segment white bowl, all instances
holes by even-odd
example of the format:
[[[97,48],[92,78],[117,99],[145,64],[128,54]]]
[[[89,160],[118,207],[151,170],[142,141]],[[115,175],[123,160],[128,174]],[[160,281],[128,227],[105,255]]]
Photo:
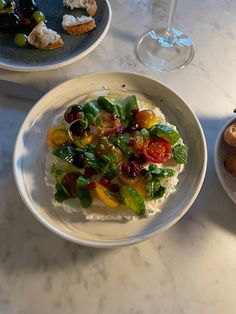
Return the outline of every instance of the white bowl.
[[[16,183],[20,194],[23,200],[32,213],[48,228],[60,236],[74,242],[84,245],[96,247],[113,247],[133,244],[147,239],[167,229],[179,220],[190,207],[198,195],[205,176],[207,160],[207,154],[205,138],[198,119],[185,102],[172,91],[158,82],[147,77],[132,73],[119,72],[93,73],[70,80],[56,87],[40,99],[30,111],[20,129],[15,145],[13,165]],[[157,104],[165,115],[168,121],[176,125],[188,147],[189,159],[184,171],[180,176],[180,180],[177,187],[177,191],[169,198],[160,214],[147,218],[128,223],[108,222],[85,222],[79,214],[67,214],[52,205],[52,193],[46,186],[44,181],[45,163],[47,148],[45,142],[46,133],[56,113],[66,107],[68,103],[81,96],[104,88],[116,91],[123,91],[133,94],[141,93],[145,95]]]
[[[231,119],[223,126],[218,135],[215,144],[214,155],[215,167],[217,175],[221,184],[223,188],[227,194],[236,205],[236,177],[233,176],[225,169],[224,164],[227,155],[231,153],[236,151],[236,149],[229,145],[224,141],[223,135],[228,126],[229,126],[234,122],[236,121],[236,117],[234,117]]]

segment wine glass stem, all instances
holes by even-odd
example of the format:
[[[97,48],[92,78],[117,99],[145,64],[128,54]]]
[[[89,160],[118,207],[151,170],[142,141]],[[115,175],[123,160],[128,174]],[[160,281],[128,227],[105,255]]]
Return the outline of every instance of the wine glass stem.
[[[176,10],[177,2],[177,0],[172,0],[171,5],[170,12],[168,20],[167,29],[167,33],[171,32],[171,28],[173,27],[173,23]]]

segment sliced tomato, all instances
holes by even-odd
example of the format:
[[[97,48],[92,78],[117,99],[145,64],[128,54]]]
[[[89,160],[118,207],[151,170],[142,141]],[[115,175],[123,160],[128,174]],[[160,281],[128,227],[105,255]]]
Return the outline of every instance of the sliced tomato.
[[[68,131],[66,127],[61,125],[54,125],[48,130],[47,137],[47,143],[50,147],[54,149],[60,146],[61,145],[71,144],[71,140],[69,136]]]
[[[148,128],[148,129],[152,127],[153,125],[157,124],[159,120],[155,113],[151,110],[140,110],[135,116],[135,122],[142,128]]]
[[[155,163],[163,163],[167,161],[171,158],[171,153],[172,151],[171,146],[166,140],[162,139],[157,139],[153,140],[149,140],[144,143],[143,148],[143,152],[147,159],[148,160]]]
[[[124,184],[133,186],[134,185],[135,185],[140,178],[139,176],[138,176],[134,178],[130,178],[123,173],[122,170],[121,166],[120,165],[117,169],[117,176],[119,181]]]
[[[105,187],[99,183],[97,181],[96,185],[95,190],[98,197],[103,203],[109,207],[114,208],[116,208],[120,206],[120,204],[116,198],[109,193],[109,190]]]
[[[113,119],[114,115],[110,113],[106,112],[102,112],[100,115],[100,116],[103,121],[103,126],[98,126],[97,128],[102,135],[110,135],[115,134],[117,130],[121,127],[120,120],[117,118]]]

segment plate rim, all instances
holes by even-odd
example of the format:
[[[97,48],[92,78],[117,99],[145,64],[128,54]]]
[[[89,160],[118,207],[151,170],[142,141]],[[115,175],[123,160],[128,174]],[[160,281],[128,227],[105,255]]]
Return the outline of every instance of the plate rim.
[[[18,191],[26,206],[37,219],[47,228],[59,236],[75,243],[91,247],[104,248],[118,247],[130,245],[144,241],[153,237],[153,236],[163,232],[176,223],[190,208],[196,199],[203,185],[205,179],[207,166],[208,155],[205,135],[203,129],[197,116],[193,111],[191,107],[187,105],[183,98],[176,94],[172,89],[153,78],[139,73],[122,71],[104,71],[102,72],[92,72],[85,75],[80,75],[74,78],[65,81],[59,84],[50,90],[36,102],[26,116],[19,130],[15,143],[13,155],[13,172]],[[27,119],[33,111],[37,104],[42,101],[44,97],[48,97],[49,94],[54,93],[56,89],[60,88],[65,85],[82,78],[97,75],[127,75],[136,76],[154,81],[166,89],[167,89],[183,102],[191,112],[198,126],[201,137],[201,141],[203,145],[203,150],[204,156],[201,171],[199,174],[197,187],[188,203],[183,208],[181,212],[179,212],[177,216],[165,225],[146,234],[141,237],[133,237],[120,240],[114,240],[110,242],[79,239],[72,235],[67,234],[52,225],[34,209],[29,199],[25,196],[21,190],[20,184],[17,173],[18,172],[17,157],[16,153],[19,139],[22,135]]]
[[[22,72],[27,72],[44,71],[56,69],[58,69],[65,66],[75,62],[81,59],[87,55],[95,49],[102,41],[107,34],[111,24],[112,16],[112,11],[111,6],[108,0],[105,0],[108,10],[108,17],[106,26],[101,34],[94,43],[81,53],[71,58],[51,64],[39,66],[40,65],[34,66],[19,66],[7,64],[1,61],[0,62],[0,68],[13,71]]]
[[[221,185],[228,196],[236,205],[236,198],[232,193],[232,192],[227,186],[221,170],[220,169],[222,164],[220,163],[219,156],[219,149],[220,143],[222,139],[223,134],[227,127],[234,121],[236,121],[236,116],[230,118],[221,128],[217,136],[214,148],[214,164],[216,173]]]

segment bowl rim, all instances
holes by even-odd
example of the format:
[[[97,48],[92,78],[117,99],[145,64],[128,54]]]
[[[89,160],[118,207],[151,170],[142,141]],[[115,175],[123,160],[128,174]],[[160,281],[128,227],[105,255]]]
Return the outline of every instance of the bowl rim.
[[[101,72],[91,72],[87,74],[78,76],[74,78],[65,81],[57,85],[51,89],[36,102],[27,114],[19,130],[15,143],[13,155],[13,172],[17,188],[20,195],[25,204],[34,216],[47,228],[59,236],[74,243],[90,247],[103,248],[108,248],[126,246],[145,241],[166,230],[176,223],[190,208],[196,199],[202,187],[205,178],[207,166],[207,161],[208,157],[207,152],[207,148],[205,136],[200,122],[190,106],[188,106],[186,102],[170,88],[150,76],[128,71],[103,71]],[[201,137],[201,142],[204,155],[203,157],[203,161],[196,188],[190,199],[175,218],[163,226],[146,234],[141,237],[135,237],[119,240],[114,240],[111,242],[79,239],[72,235],[67,234],[60,230],[50,223],[35,210],[29,198],[23,193],[18,175],[17,156],[17,149],[19,140],[22,136],[23,129],[27,121],[27,117],[31,115],[35,107],[46,98],[60,88],[85,77],[102,76],[105,75],[129,75],[150,80],[156,83],[173,94],[176,97],[180,99],[191,113],[198,127],[199,133]]]

